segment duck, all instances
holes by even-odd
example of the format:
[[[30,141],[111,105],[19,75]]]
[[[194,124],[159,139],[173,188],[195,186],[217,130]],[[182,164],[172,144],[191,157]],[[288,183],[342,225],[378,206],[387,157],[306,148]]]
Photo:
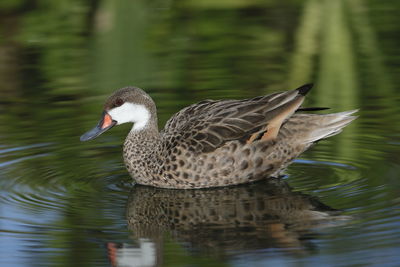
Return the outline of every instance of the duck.
[[[353,115],[357,110],[325,114],[309,113],[312,111],[321,110],[326,108],[306,108],[301,106],[307,94],[314,84],[306,84],[296,89],[240,100],[206,100],[187,106],[172,116],[166,123],[163,130],[159,131],[156,105],[152,98],[142,89],[132,86],[118,89],[106,100],[100,120],[96,126],[80,137],[81,142],[91,140],[117,125],[134,123],[125,140],[123,147],[123,158],[127,171],[137,184],[170,189],[195,189],[239,185],[273,177],[279,177],[291,162],[316,142],[339,133],[357,117]]]

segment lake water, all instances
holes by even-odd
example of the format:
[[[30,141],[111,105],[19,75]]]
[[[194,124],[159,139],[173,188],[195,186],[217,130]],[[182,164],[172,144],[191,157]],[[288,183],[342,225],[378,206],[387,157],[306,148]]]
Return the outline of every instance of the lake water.
[[[400,262],[400,59],[399,55],[400,5],[398,1],[336,0],[332,1],[247,1],[243,0],[199,1],[120,1],[38,0],[33,2],[2,0],[0,4],[0,266],[398,266]],[[242,186],[203,190],[165,190],[134,185],[122,163],[122,142],[129,129],[128,125],[117,127],[91,142],[81,143],[78,137],[97,123],[105,98],[117,88],[133,84],[143,88],[156,100],[161,128],[170,116],[185,106],[204,99],[245,98],[294,88],[312,81],[316,85],[306,98],[305,106],[328,106],[334,112],[359,108],[358,118],[339,135],[320,142],[289,166],[286,177]]]

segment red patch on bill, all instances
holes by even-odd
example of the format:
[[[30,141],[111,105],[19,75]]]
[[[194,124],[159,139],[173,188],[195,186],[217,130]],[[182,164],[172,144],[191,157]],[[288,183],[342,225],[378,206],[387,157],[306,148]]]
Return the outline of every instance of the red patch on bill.
[[[103,129],[109,127],[112,123],[113,122],[111,117],[107,112],[104,116],[103,121],[103,123],[101,127]]]

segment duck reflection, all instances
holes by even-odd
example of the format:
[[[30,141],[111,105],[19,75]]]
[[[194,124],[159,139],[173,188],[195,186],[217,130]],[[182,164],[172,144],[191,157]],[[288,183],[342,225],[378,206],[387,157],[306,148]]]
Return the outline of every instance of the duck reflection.
[[[112,243],[108,244],[109,256],[115,266],[146,266],[161,265],[162,261],[164,238],[168,236],[181,243],[189,250],[207,255],[224,256],[240,251],[250,251],[268,248],[294,248],[302,250],[308,248],[312,239],[312,230],[317,227],[326,226],[342,217],[338,215],[338,211],[322,203],[314,197],[297,192],[293,192],[286,182],[280,179],[272,179],[251,184],[223,188],[192,190],[176,190],[164,189],[142,186],[135,186],[131,192],[127,206],[127,215],[128,227],[137,246],[116,245]]]

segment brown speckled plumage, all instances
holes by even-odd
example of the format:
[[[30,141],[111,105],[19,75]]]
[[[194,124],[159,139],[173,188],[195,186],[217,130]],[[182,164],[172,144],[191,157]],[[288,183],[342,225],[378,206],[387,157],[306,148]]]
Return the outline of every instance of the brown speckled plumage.
[[[242,100],[206,100],[192,105],[183,109],[170,118],[161,132],[158,132],[156,108],[152,99],[142,89],[131,87],[120,89],[110,97],[105,106],[105,112],[121,104],[117,101],[141,104],[152,114],[145,128],[139,131],[131,130],[124,143],[124,156],[125,164],[131,176],[140,184],[166,188],[200,188],[224,186],[245,183],[276,175],[314,142],[337,133],[356,117],[350,116],[354,111],[323,115],[297,113],[306,93],[311,89],[311,85],[306,85],[295,90]]]

